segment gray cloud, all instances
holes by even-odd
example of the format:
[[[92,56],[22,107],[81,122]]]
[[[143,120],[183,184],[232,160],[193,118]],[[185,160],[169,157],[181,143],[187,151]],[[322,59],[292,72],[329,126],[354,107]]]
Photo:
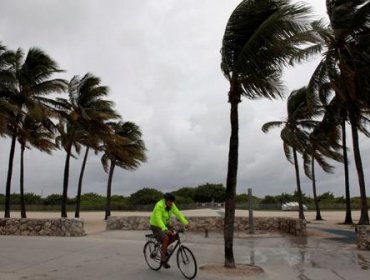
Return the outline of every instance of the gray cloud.
[[[113,192],[119,194],[129,194],[142,187],[155,187],[164,191],[176,189],[183,186],[196,186],[205,182],[224,183],[226,178],[229,135],[229,105],[227,101],[228,84],[220,70],[220,48],[225,25],[229,16],[239,1],[203,0],[172,1],[168,0],[150,1],[51,0],[47,1],[3,0],[0,12],[0,40],[10,48],[21,47],[25,50],[33,46],[41,47],[67,71],[62,76],[69,79],[76,74],[83,75],[87,72],[92,72],[111,88],[111,98],[125,120],[135,121],[142,129],[148,150],[148,162],[133,172],[116,169],[113,181]],[[238,192],[244,192],[251,186],[257,195],[275,194],[293,191],[295,186],[294,167],[285,159],[278,130],[265,134],[261,130],[262,124],[268,121],[285,119],[285,101],[245,100],[240,104],[240,142]],[[55,152],[53,156],[41,154],[37,151],[26,151],[26,190],[40,194],[61,193],[65,155],[62,151]],[[84,192],[105,193],[107,175],[102,169],[99,156],[90,154],[85,176]],[[286,71],[284,77],[289,91],[305,85],[318,59]],[[334,175],[328,175],[318,171],[318,184],[321,192],[331,191],[338,195],[343,195],[343,167],[338,164]],[[10,139],[0,139],[0,174],[4,186],[0,186],[0,192],[4,193]],[[72,160],[69,196],[75,195],[81,159]],[[365,174],[369,174],[367,158],[369,154],[368,139],[362,139]],[[13,191],[18,191],[19,161],[17,152],[14,166]],[[315,11],[323,16],[325,12],[325,1],[315,1]],[[352,163],[351,181],[353,194],[359,194]],[[303,191],[311,195],[311,183],[302,175]]]

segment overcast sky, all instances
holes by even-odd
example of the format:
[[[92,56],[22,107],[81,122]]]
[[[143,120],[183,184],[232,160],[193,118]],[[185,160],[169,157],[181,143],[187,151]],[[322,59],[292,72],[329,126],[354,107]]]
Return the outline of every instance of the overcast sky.
[[[143,187],[157,188],[162,191],[171,191],[185,186],[194,187],[208,182],[225,184],[227,169],[228,145],[230,133],[229,114],[230,107],[227,102],[228,84],[220,69],[220,51],[225,25],[231,13],[240,1],[232,0],[142,0],[138,1],[120,0],[47,0],[2,0],[0,6],[0,41],[10,49],[22,48],[26,51],[31,47],[39,47],[55,59],[66,72],[63,77],[69,79],[74,75],[83,75],[90,72],[101,78],[103,84],[110,87],[110,96],[125,121],[133,121],[141,127],[148,152],[148,161],[132,173],[116,167],[113,181],[113,193],[127,195]],[[285,101],[245,100],[239,105],[240,123],[240,143],[237,193],[243,193],[251,186],[255,195],[291,193],[295,190],[295,178],[294,167],[285,158],[278,128],[265,135],[260,128],[267,121],[284,120],[286,115]],[[61,193],[65,153],[59,150],[51,156],[35,151],[25,151],[25,191],[45,196],[52,193]],[[83,192],[105,193],[108,175],[102,169],[99,155],[90,154],[86,170]],[[344,195],[343,165],[337,164],[334,174],[327,174],[317,171],[319,193],[330,191],[337,195]],[[319,58],[300,66],[287,70],[284,76],[288,93],[306,84]],[[5,193],[5,187],[10,145],[10,138],[2,138],[0,142],[0,193]],[[71,161],[69,196],[74,197],[82,159]],[[365,176],[369,177],[369,140],[361,137],[361,145]],[[19,192],[19,146],[17,146],[12,187],[12,192]],[[315,15],[325,16],[325,0],[312,0]],[[353,162],[350,176],[352,195],[359,194]],[[302,188],[305,193],[312,195],[311,183],[302,173]]]

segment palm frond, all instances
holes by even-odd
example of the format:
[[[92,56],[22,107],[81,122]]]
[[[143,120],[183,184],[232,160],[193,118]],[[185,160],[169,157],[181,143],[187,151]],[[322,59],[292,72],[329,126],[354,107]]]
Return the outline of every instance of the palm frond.
[[[273,122],[268,122],[264,124],[263,123],[262,130],[265,134],[266,133],[271,129],[274,128],[278,128],[284,125],[285,123],[286,122],[276,121],[271,121]]]
[[[294,164],[292,154],[292,150],[291,148],[287,143],[283,142],[283,145],[284,153],[288,161],[292,164]]]
[[[103,154],[101,158],[101,162],[104,170],[107,174],[109,171],[109,158],[107,154]]]
[[[312,160],[314,160],[310,154],[310,152],[304,152],[303,155],[304,170],[305,174],[308,178],[312,180],[313,179],[312,172],[312,167],[311,169],[312,164]]]
[[[282,96],[284,92],[280,77],[284,65],[286,65],[292,57],[302,55],[303,51],[297,45],[313,41],[313,37],[308,36],[309,27],[306,21],[309,10],[307,6],[300,4],[292,4],[288,1],[280,0],[272,0],[250,1],[245,0],[241,2],[231,15],[226,27],[223,40],[223,45],[221,50],[222,58],[221,68],[225,76],[229,81],[234,80],[238,80],[242,85],[243,90],[242,94],[250,98],[262,97],[273,98]],[[306,55],[310,52],[307,50]]]

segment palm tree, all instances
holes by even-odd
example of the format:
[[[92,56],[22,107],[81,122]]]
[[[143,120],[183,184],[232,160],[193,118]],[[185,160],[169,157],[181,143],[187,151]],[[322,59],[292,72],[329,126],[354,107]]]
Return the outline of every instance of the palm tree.
[[[112,129],[112,133],[104,137],[104,143],[102,149],[104,153],[101,160],[104,170],[109,173],[107,188],[107,198],[105,220],[111,215],[111,187],[115,166],[118,166],[126,170],[135,170],[141,163],[146,161],[145,151],[146,151],[145,145],[142,139],[142,134],[139,127],[135,124],[131,122],[120,122],[116,123],[110,122],[109,124]]]
[[[60,136],[58,140],[63,146],[66,152],[66,158],[63,183],[63,196],[61,208],[61,213],[62,217],[67,217],[66,207],[68,196],[69,174],[70,157],[73,156],[71,147],[75,147],[76,152],[79,154],[81,148],[81,144],[86,146],[85,155],[83,161],[79,179],[77,196],[76,201],[76,209],[75,216],[78,217],[80,209],[80,199],[82,187],[82,182],[88,154],[90,147],[98,151],[100,133],[107,134],[111,129],[103,122],[120,116],[112,109],[114,103],[102,98],[108,94],[108,87],[100,85],[100,79],[87,72],[84,77],[74,76],[71,80],[68,87],[69,96],[69,100],[61,98],[57,99],[65,110],[64,113],[64,119],[59,126]]]
[[[346,123],[344,118],[341,123],[342,138],[343,152],[343,160],[345,179],[345,195],[346,207],[344,224],[353,224],[353,222],[351,210],[351,198],[350,194],[349,175],[349,170],[348,166],[349,166],[347,150],[346,137]]]
[[[313,22],[313,28],[321,39],[323,46],[327,49],[321,61],[314,72],[311,78],[308,86],[313,96],[310,96],[311,103],[315,103],[315,99],[323,106],[326,113],[323,119],[327,119],[329,123],[335,124],[341,128],[341,135],[343,151],[343,157],[345,189],[345,195],[346,207],[344,224],[353,224],[351,212],[351,202],[350,193],[348,160],[346,138],[346,123],[348,116],[345,104],[338,96],[332,97],[332,92],[339,89],[336,80],[338,80],[334,70],[333,64],[335,60],[335,48],[336,44],[333,32],[331,28],[325,24],[323,20]]]
[[[70,157],[77,158],[73,153],[73,147],[77,154],[79,154],[82,146],[78,143],[78,139],[84,136],[84,131],[74,126],[71,123],[70,115],[65,119],[60,119],[57,125],[57,129],[60,135],[56,137],[56,143],[59,148],[61,145],[66,152],[66,157],[64,170],[63,181],[63,189],[61,207],[61,218],[67,218],[67,211],[68,189],[70,161]]]
[[[337,1],[327,0],[327,9],[330,21],[330,28],[319,28],[318,33],[327,49],[325,55],[318,66],[314,74],[317,87],[320,88],[321,82],[324,78],[330,81],[330,86],[334,91],[337,98],[344,106],[344,111],[349,120],[351,125],[353,149],[359,183],[361,199],[361,213],[359,224],[369,224],[369,218],[365,182],[358,138],[358,130],[361,129],[361,116],[364,106],[368,106],[367,102],[370,90],[365,81],[364,77],[364,73],[368,73],[370,69],[369,63],[362,63],[369,60],[370,51],[368,45],[363,43],[370,41],[370,3],[367,1],[351,1],[345,0]]]
[[[7,89],[7,85],[12,79],[12,74],[10,70],[14,54],[13,52],[7,50],[5,46],[3,46],[0,41],[0,136],[3,136],[4,134],[8,134],[8,124],[11,118],[12,112],[16,110],[15,106],[9,103],[9,93]]]
[[[319,78],[314,74],[312,77],[308,87],[307,96],[308,107],[311,117],[322,117],[321,121],[314,129],[310,135],[308,145],[303,155],[305,173],[312,181],[314,200],[316,211],[316,220],[322,220],[316,188],[315,167],[315,161],[317,161],[324,171],[328,173],[332,173],[333,167],[325,161],[325,158],[329,158],[338,161],[343,161],[343,157],[338,152],[343,148],[338,142],[340,141],[340,133],[338,127],[339,126],[336,102],[333,100],[329,103],[330,98],[332,98],[332,92],[330,83],[325,77],[321,77],[320,82],[320,88],[315,83],[314,78]],[[322,19],[321,21],[312,22],[312,26],[319,34],[326,30],[322,28]],[[323,41],[327,40],[327,34],[323,37]]]
[[[53,93],[59,93],[64,91],[66,87],[66,82],[61,79],[53,79],[52,76],[56,73],[61,72],[56,62],[41,50],[36,48],[31,48],[25,57],[22,50],[18,49],[14,54],[12,60],[12,65],[10,69],[11,77],[6,83],[2,85],[2,91],[7,93],[9,103],[17,108],[14,110],[12,119],[15,120],[9,125],[10,134],[12,138],[9,158],[8,171],[6,185],[5,210],[4,217],[10,217],[10,198],[12,174],[15,146],[19,131],[19,124],[25,116],[27,111],[39,106],[41,115],[44,111],[52,112],[58,103],[47,96]]]
[[[107,96],[109,89],[106,87],[100,85],[100,79],[88,73],[82,78],[75,76],[71,82],[74,88],[74,95],[76,95],[76,100],[75,105],[79,110],[84,120],[81,124],[85,132],[85,137],[81,137],[78,141],[86,147],[79,178],[76,200],[75,218],[79,218],[80,210],[80,203],[82,188],[82,183],[87,160],[88,154],[91,147],[96,151],[98,151],[102,136],[103,135],[109,132],[109,128],[105,123],[105,121],[121,117],[113,109],[113,102],[103,99],[103,97]]]
[[[336,125],[340,127],[341,132],[342,148],[342,154],[344,170],[345,196],[345,201],[346,207],[344,224],[353,224],[351,209],[351,198],[350,194],[349,173],[349,165],[347,149],[346,132],[347,111],[343,103],[335,95],[332,99],[328,105],[328,99],[324,96],[324,98],[321,98],[322,103],[325,107],[326,113],[322,120],[325,120],[332,125]],[[330,83],[329,81],[326,87],[324,84],[324,87],[330,88]],[[320,95],[325,95],[323,90]]]
[[[312,33],[306,25],[305,20],[310,10],[307,6],[300,4],[292,4],[287,0],[243,0],[233,12],[227,24],[223,39],[221,52],[222,58],[221,68],[230,85],[229,96],[228,100],[231,106],[230,116],[231,130],[226,188],[224,229],[225,249],[225,267],[235,268],[235,262],[233,252],[233,241],[235,213],[235,199],[237,180],[239,138],[238,133],[238,105],[241,101],[242,96],[252,99],[259,97],[274,98],[283,96],[283,87],[280,79],[282,70],[285,65],[295,59],[300,60],[320,49],[310,47],[304,50],[298,47],[313,41]]]
[[[48,152],[46,153],[51,154],[52,150],[56,148],[56,147],[53,141],[54,139],[54,124],[48,119],[43,119],[42,122],[36,120],[37,118],[29,114],[25,118],[22,123],[21,128],[19,131],[18,140],[21,146],[20,171],[20,191],[21,213],[22,218],[27,218],[24,197],[24,152],[27,147],[28,149],[27,143],[43,152]]]
[[[317,193],[316,185],[315,166],[315,161],[317,161],[324,171],[328,173],[332,173],[333,166],[328,163],[324,158],[330,158],[339,161],[343,161],[342,157],[338,152],[342,147],[338,142],[340,139],[340,133],[336,124],[332,122],[326,121],[329,119],[325,118],[317,125],[309,136],[309,140],[303,154],[304,164],[304,169],[306,176],[312,180],[313,193],[315,206],[316,210],[316,220],[322,220]]]
[[[316,126],[318,122],[310,119],[311,116],[308,109],[307,98],[307,88],[304,87],[291,93],[287,101],[287,121],[274,121],[265,123],[262,127],[262,131],[266,133],[272,128],[284,126],[281,132],[281,138],[283,141],[283,146],[286,158],[290,163],[294,164],[295,168],[297,189],[299,208],[299,219],[305,219],[303,208],[303,203],[299,171],[299,167],[297,153],[298,152],[303,154],[307,149],[309,138],[309,132],[306,130],[311,130]]]

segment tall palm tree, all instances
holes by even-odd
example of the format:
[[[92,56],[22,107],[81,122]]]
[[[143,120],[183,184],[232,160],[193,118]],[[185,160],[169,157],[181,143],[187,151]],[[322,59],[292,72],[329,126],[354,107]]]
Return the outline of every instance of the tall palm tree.
[[[48,152],[46,153],[51,154],[52,150],[56,148],[54,141],[54,125],[51,121],[47,119],[43,119],[42,122],[36,120],[37,118],[29,114],[25,118],[22,123],[21,128],[19,131],[18,140],[20,144],[21,148],[20,167],[20,191],[21,213],[22,218],[27,218],[24,196],[24,152],[26,148],[30,148],[27,144],[36,148],[43,152]]]
[[[110,128],[105,123],[106,121],[120,117],[118,113],[114,111],[112,102],[102,98],[107,96],[109,91],[108,87],[100,85],[100,79],[89,73],[82,78],[75,76],[71,82],[73,84],[74,90],[76,111],[79,110],[84,120],[80,124],[85,132],[85,137],[81,137],[78,141],[86,147],[79,178],[77,191],[76,202],[75,217],[79,219],[80,209],[80,203],[82,188],[82,183],[87,160],[88,155],[90,148],[91,148],[98,152],[102,136],[109,132]]]
[[[56,143],[58,147],[63,147],[66,153],[66,157],[64,170],[63,177],[63,189],[61,207],[61,217],[64,218],[68,217],[67,214],[68,186],[69,180],[70,158],[72,157],[75,158],[77,157],[73,154],[73,147],[77,154],[79,154],[82,146],[78,143],[78,139],[84,136],[84,131],[76,127],[71,124],[71,119],[67,117],[66,119],[60,119],[57,125],[57,129],[59,134],[56,138]]]
[[[56,139],[58,144],[61,144],[66,152],[66,158],[64,167],[63,182],[63,190],[61,206],[61,217],[67,217],[67,207],[69,180],[69,170],[71,157],[75,157],[72,152],[72,147],[79,155],[81,148],[81,142],[87,143],[88,139],[92,145],[92,138],[87,133],[86,128],[93,122],[92,117],[98,115],[93,111],[98,110],[96,105],[101,97],[107,94],[109,88],[99,85],[100,79],[88,73],[82,78],[78,76],[73,76],[68,85],[68,90],[69,98],[58,98],[57,100],[61,105],[62,118],[59,123],[58,128],[60,135]],[[109,106],[110,102],[106,101]],[[80,179],[81,183],[82,185],[82,179]]]
[[[7,129],[11,118],[12,112],[16,110],[15,106],[9,103],[9,93],[7,89],[8,83],[12,81],[12,75],[11,71],[10,71],[14,55],[14,53],[10,51],[4,46],[0,43],[0,136],[10,133]]]
[[[346,138],[346,121],[348,120],[348,116],[345,104],[338,96],[332,96],[332,92],[339,89],[338,83],[336,81],[338,80],[334,65],[335,57],[335,49],[336,43],[332,28],[326,25],[324,21],[320,19],[320,21],[313,22],[313,29],[317,31],[318,37],[321,38],[323,46],[327,51],[325,52],[321,61],[314,72],[310,80],[309,85],[310,93],[314,94],[308,99],[317,101],[324,107],[325,113],[324,119],[326,119],[330,123],[338,125],[341,129],[341,135],[343,151],[344,180],[345,184],[345,195],[346,207],[344,224],[353,224],[351,209],[351,200],[350,193],[348,160]],[[315,101],[310,102],[315,104]]]
[[[350,194],[349,175],[349,167],[348,169],[349,164],[347,151],[346,132],[346,122],[344,118],[343,117],[341,124],[342,139],[343,153],[343,160],[345,179],[345,195],[346,207],[344,224],[353,224],[352,214],[351,209],[351,198]]]
[[[321,92],[320,96],[324,95],[324,98],[321,98],[322,104],[324,105],[326,113],[323,118],[323,121],[326,120],[326,122],[336,126],[340,127],[341,132],[342,148],[342,153],[344,172],[345,194],[345,201],[346,207],[344,224],[353,224],[352,214],[351,209],[351,200],[349,178],[349,165],[347,149],[347,136],[346,130],[347,112],[344,103],[340,101],[338,97],[334,96],[330,102],[330,104],[328,100],[325,96],[325,90]],[[323,84],[324,87],[330,88],[330,80],[327,85]]]
[[[338,152],[343,148],[339,143],[341,136],[338,128],[339,124],[338,119],[338,108],[334,98],[330,101],[332,97],[332,92],[330,82],[325,76],[320,79],[320,86],[316,85],[313,78],[319,78],[314,74],[312,77],[308,87],[307,95],[308,108],[312,116],[322,118],[321,122],[319,122],[310,135],[308,145],[303,155],[305,173],[312,181],[314,200],[316,211],[316,220],[322,220],[316,188],[315,167],[315,162],[316,160],[325,172],[332,173],[333,167],[326,162],[325,158],[329,158],[338,161],[343,161],[343,156]],[[322,28],[323,24],[323,20],[312,22],[312,27],[320,34],[326,34],[322,37],[322,41],[326,41],[330,36],[326,33],[328,30]]]
[[[305,219],[303,208],[303,200],[300,180],[299,167],[297,153],[298,152],[303,154],[307,148],[309,140],[309,131],[313,129],[317,124],[318,122],[310,119],[311,116],[309,112],[307,101],[307,88],[304,87],[291,93],[287,101],[287,121],[274,121],[265,123],[262,127],[262,131],[266,133],[272,128],[277,127],[284,127],[281,131],[281,138],[283,141],[283,146],[286,158],[290,163],[294,164],[295,168],[297,189],[299,208],[299,219]]]
[[[283,88],[280,78],[283,67],[297,57],[298,61],[320,49],[310,48],[303,50],[298,47],[313,41],[312,34],[305,23],[310,10],[307,6],[300,4],[293,4],[285,0],[243,0],[233,12],[226,26],[221,51],[222,59],[221,68],[230,85],[228,100],[231,106],[230,114],[231,132],[229,148],[228,169],[227,173],[224,228],[225,250],[225,267],[235,268],[235,263],[233,251],[233,241],[235,213],[235,199],[237,180],[239,138],[238,133],[238,105],[241,101],[242,96],[252,99],[259,97],[274,98],[283,96]]]
[[[370,69],[369,63],[362,63],[369,60],[370,51],[368,45],[363,43],[370,40],[370,1],[327,0],[327,7],[330,23],[330,28],[322,28],[318,33],[322,39],[327,48],[325,55],[318,66],[314,74],[317,77],[313,80],[320,86],[324,76],[330,81],[330,85],[339,101],[344,105],[345,111],[351,125],[353,149],[360,190],[361,200],[361,213],[359,224],[369,224],[368,206],[367,203],[365,182],[358,138],[358,130],[361,129],[361,114],[364,106],[368,106],[367,102],[370,90],[366,85],[364,77],[364,73],[368,73]]]
[[[88,154],[90,147],[97,150],[99,146],[99,134],[106,134],[111,130],[104,122],[110,119],[120,117],[112,108],[113,102],[103,99],[108,93],[108,87],[100,85],[101,80],[88,72],[84,77],[74,76],[71,80],[68,87],[69,96],[69,100],[61,98],[57,99],[65,109],[64,114],[65,119],[61,124],[60,128],[61,136],[60,140],[66,152],[66,158],[63,183],[63,196],[61,208],[61,213],[62,217],[67,217],[66,207],[68,195],[70,157],[73,156],[72,151],[73,145],[77,153],[79,153],[82,145],[86,146],[85,155],[83,161],[79,179],[77,195],[75,216],[79,218],[80,204],[80,199],[82,187],[82,182]]]
[[[31,48],[25,57],[23,50],[19,49],[14,53],[12,60],[12,65],[10,69],[11,78],[7,83],[2,85],[3,90],[8,95],[9,103],[17,108],[13,113],[13,121],[9,128],[12,140],[9,158],[8,171],[6,185],[5,210],[4,217],[10,217],[10,199],[12,172],[16,140],[18,136],[19,124],[26,115],[27,111],[39,106],[41,113],[45,111],[52,112],[58,103],[48,96],[53,93],[60,93],[64,91],[66,87],[66,82],[61,79],[55,79],[51,77],[55,74],[61,72],[56,62],[40,49],[36,48]]]
[[[145,145],[142,139],[142,134],[139,127],[135,124],[131,122],[110,122],[109,124],[112,129],[112,133],[104,138],[104,143],[102,148],[104,152],[101,160],[104,170],[108,173],[109,169],[109,174],[107,188],[107,198],[105,217],[106,220],[111,214],[111,187],[115,166],[118,166],[126,170],[135,170],[141,163],[146,161],[145,151],[146,151]]]
[[[333,166],[328,163],[325,158],[333,159],[339,161],[343,161],[342,157],[339,152],[342,147],[338,142],[340,139],[340,133],[336,124],[330,122],[329,123],[325,117],[314,129],[309,136],[309,140],[305,149],[303,153],[304,165],[304,169],[306,176],[312,180],[313,193],[315,206],[316,210],[316,220],[322,220],[317,193],[316,183],[315,166],[315,161],[319,163],[323,170],[328,173],[332,173]]]

